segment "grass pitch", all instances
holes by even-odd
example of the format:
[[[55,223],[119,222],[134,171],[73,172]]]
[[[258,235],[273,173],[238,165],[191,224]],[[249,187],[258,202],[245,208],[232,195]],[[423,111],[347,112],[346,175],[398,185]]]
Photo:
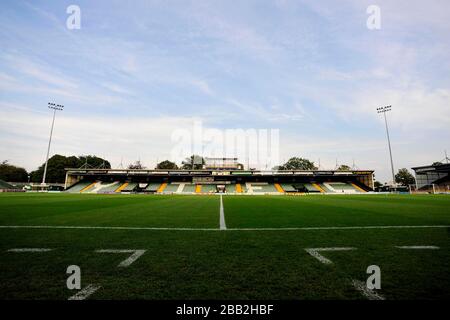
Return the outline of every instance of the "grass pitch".
[[[366,270],[369,265],[378,265],[381,270],[381,289],[375,292],[386,299],[450,299],[450,227],[450,200],[450,196],[368,195],[342,196],[223,196],[223,206],[227,230],[219,230],[220,196],[83,195],[61,194],[0,194],[0,299],[66,299],[77,293],[66,288],[66,270],[69,265],[80,265],[82,286],[94,285],[100,289],[85,298],[90,299],[368,299],[366,295],[352,284],[355,280],[365,282],[368,276]],[[117,266],[132,253],[97,253],[97,249],[146,250],[144,254],[126,268]],[[354,248],[347,251],[320,252],[332,264],[325,264],[308,253],[305,248]],[[46,248],[53,250],[46,252],[11,252],[9,249]],[[385,226],[408,226],[405,228],[376,228]],[[401,246],[419,246],[423,248],[409,249]],[[21,226],[24,228],[10,228],[5,226]]]

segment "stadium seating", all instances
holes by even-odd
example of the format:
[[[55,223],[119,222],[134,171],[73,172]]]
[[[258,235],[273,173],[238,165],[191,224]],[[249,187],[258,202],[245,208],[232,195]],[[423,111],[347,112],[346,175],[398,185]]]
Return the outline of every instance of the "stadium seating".
[[[161,184],[157,191],[159,193],[165,192],[164,191],[166,188],[168,184],[169,183],[165,182]]]
[[[275,182],[274,186],[278,192],[283,193],[285,192],[283,188],[282,188],[280,184],[276,183]]]
[[[144,191],[151,192],[157,192],[159,188],[160,188],[162,184],[160,183],[150,183],[145,187]]]
[[[160,192],[167,193],[173,193],[177,192],[177,191],[179,188],[180,184],[178,183],[170,183],[168,184],[167,184],[165,188]]]
[[[135,190],[138,185],[138,183],[131,182],[129,183],[122,189],[121,188],[121,192],[131,192]]]
[[[247,193],[278,193],[278,191],[275,187],[274,184],[268,183],[246,183]]]
[[[194,184],[184,184],[184,188],[181,191],[177,190],[177,193],[195,193],[196,189],[196,185]]]
[[[302,184],[304,188],[305,188],[308,193],[318,193],[323,192],[319,189],[321,188],[316,187],[311,183],[306,183]],[[295,185],[295,187],[297,187],[300,185]],[[300,190],[299,187],[298,189]]]
[[[204,193],[215,193],[217,190],[216,185],[207,184],[203,184],[202,186],[201,184],[201,191],[199,192]]]
[[[67,189],[66,192],[71,193],[79,193],[83,190],[85,189],[93,183],[92,181],[82,180]]]
[[[327,187],[327,188],[332,190],[332,192],[341,193],[358,193],[362,191],[364,191],[363,190],[359,188],[359,189],[354,185],[350,183],[342,182],[331,182],[323,184]]]
[[[2,180],[0,180],[0,189],[7,189],[7,190],[11,189],[15,189],[16,188],[12,185]]]
[[[217,186],[214,184],[196,184],[183,182],[161,183],[157,182],[150,183],[142,189],[138,187],[140,183],[134,182],[121,182],[117,181],[111,182],[82,180],[69,188],[66,192],[73,193],[114,193],[141,191],[155,193],[171,193],[190,194],[194,193],[203,194],[217,193]],[[227,193],[269,194],[292,193],[298,192],[303,193],[362,193],[366,191],[356,183],[345,181],[331,181],[327,182],[295,183],[272,183],[258,182],[236,183],[226,184],[225,191]]]
[[[118,181],[111,183],[106,182],[102,182],[100,188],[95,191],[98,193],[111,193],[117,190],[120,185],[120,182]]]
[[[286,192],[297,192],[297,189],[292,186],[294,185],[290,184],[281,184],[281,186],[285,193]]]

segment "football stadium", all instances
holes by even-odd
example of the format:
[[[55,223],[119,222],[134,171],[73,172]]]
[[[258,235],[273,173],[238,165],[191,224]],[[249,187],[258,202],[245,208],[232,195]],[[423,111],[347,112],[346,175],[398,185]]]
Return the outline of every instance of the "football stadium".
[[[229,165],[206,166],[204,170],[163,170],[66,168],[65,190],[61,192],[16,192],[0,194],[2,247],[1,278],[3,299],[149,299],[154,300],[217,299],[221,300],[326,299],[378,300],[449,299],[450,267],[449,233],[450,223],[450,199],[447,195],[382,193],[373,193],[373,171],[318,171],[296,170],[264,171],[239,169],[236,159],[224,159]],[[66,287],[66,267],[75,264],[83,271],[83,289],[75,293]],[[377,290],[366,289],[367,268],[374,265],[382,269],[382,287]]]
[[[205,168],[210,170],[177,170],[107,169],[67,169],[65,185],[66,192],[73,193],[131,193],[184,194],[213,194],[217,193],[236,194],[247,194],[251,195],[266,194],[329,193],[352,194],[373,191],[374,186],[373,171],[326,171],[286,170],[269,171],[249,170],[239,170],[239,165],[236,158],[222,158],[220,164],[216,167],[206,164]],[[228,163],[225,168],[222,163]]]
[[[379,6],[359,1],[286,1],[248,1],[232,4],[226,1],[188,2],[134,1],[130,7],[115,1],[46,2],[6,1],[0,5],[2,52],[0,56],[0,302],[18,300],[42,300],[84,305],[105,300],[147,301],[173,315],[219,316],[218,302],[225,308],[223,315],[246,315],[241,306],[254,304],[250,315],[270,315],[273,305],[279,312],[285,305],[310,301],[339,300],[339,305],[367,303],[366,311],[382,305],[367,301],[450,301],[450,161],[446,149],[450,140],[448,14],[450,6],[441,2],[435,5],[382,1]]]

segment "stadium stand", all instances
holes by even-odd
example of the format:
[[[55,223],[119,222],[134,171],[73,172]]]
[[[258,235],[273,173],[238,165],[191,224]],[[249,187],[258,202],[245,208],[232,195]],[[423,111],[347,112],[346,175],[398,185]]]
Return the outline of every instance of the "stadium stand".
[[[73,193],[79,193],[83,190],[85,190],[88,186],[92,185],[92,181],[81,180],[81,181],[75,184],[66,190],[66,192]]]
[[[281,186],[285,193],[286,192],[297,192],[298,190],[291,184],[281,184]]]
[[[101,188],[100,188],[95,192],[100,193],[111,193],[118,189],[118,187],[122,184],[118,181],[116,181],[111,183],[103,182],[101,184]]]
[[[0,189],[5,190],[15,189],[16,188],[12,185],[2,180],[0,180]]]
[[[105,186],[108,184],[108,183],[100,181],[96,181],[87,188],[84,190],[81,191],[84,193],[96,193],[100,190]]]
[[[446,159],[444,159],[445,163],[439,162],[433,164],[428,166],[423,166],[411,168],[415,171],[416,185],[417,190],[424,191],[432,193],[450,193],[450,165],[449,160],[446,156]]]
[[[196,191],[196,185],[194,184],[184,184],[184,188],[180,191],[177,190],[177,193],[195,193]]]
[[[269,194],[304,193],[331,193],[335,194],[350,193],[360,193],[373,191],[373,171],[361,170],[344,172],[319,170],[315,171],[297,170],[290,170],[274,171],[217,169],[205,170],[156,170],[112,169],[83,169],[67,169],[66,181],[65,185],[72,185],[66,192],[96,193],[111,192],[119,193],[126,192],[161,193],[166,194],[176,193],[187,194],[207,194],[224,192],[228,193]],[[441,176],[433,181],[445,183],[446,176]]]
[[[284,193],[285,192],[283,188],[282,188],[280,184],[276,183],[274,185],[277,191],[281,193]]]
[[[120,192],[130,192],[134,191],[137,188],[138,184],[139,183],[131,182],[130,183],[126,183],[128,184],[122,189],[121,190]]]
[[[278,193],[278,191],[275,187],[274,184],[268,183],[247,183],[246,186],[248,190],[247,193]]]
[[[204,193],[214,193],[218,190],[217,189],[216,185],[207,184],[203,184],[202,186],[201,184],[201,191],[199,192]]]
[[[157,192],[162,185],[161,183],[149,183],[144,189],[144,191],[151,192]]]
[[[116,193],[120,193],[122,190],[128,186],[128,182],[126,182],[122,184],[115,190]]]
[[[157,190],[159,191],[157,192],[168,193],[176,193],[179,188],[180,184],[178,183],[169,183],[171,184],[166,184],[166,185],[162,191]]]
[[[157,192],[160,193],[164,192],[164,191],[166,188],[168,184],[169,183],[164,182],[164,184],[163,182],[159,188],[158,188]]]
[[[334,189],[327,184],[325,183],[318,183],[314,185],[318,186],[322,193],[333,193],[335,192]]]

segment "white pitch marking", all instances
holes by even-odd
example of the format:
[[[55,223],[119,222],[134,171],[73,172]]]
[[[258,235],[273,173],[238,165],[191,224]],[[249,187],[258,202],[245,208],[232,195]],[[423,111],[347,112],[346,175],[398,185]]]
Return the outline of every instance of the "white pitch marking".
[[[118,266],[119,267],[128,267],[146,252],[146,250],[125,250],[117,249],[119,250],[113,249],[108,249],[104,250],[96,250],[96,252],[101,253],[134,253],[131,255],[126,259],[121,262]]]
[[[29,225],[2,225],[0,229],[80,229],[115,230],[136,230],[159,231],[221,231],[221,228],[204,228],[160,227],[131,227],[123,226],[125,227],[113,226],[59,226]],[[450,225],[425,225],[415,226],[405,225],[403,226],[363,226],[341,227],[291,227],[269,228],[227,228],[226,231],[309,231],[332,230],[354,230],[377,229],[410,229],[433,228],[450,228]]]
[[[84,300],[101,288],[101,286],[91,284],[89,285],[80,291],[76,294],[68,298],[68,300]]]
[[[220,230],[227,230],[225,219],[224,213],[223,202],[222,195],[220,195]]]
[[[308,248],[304,250],[307,252],[318,260],[324,264],[332,264],[333,262],[319,253],[319,252],[336,251],[344,251],[353,250],[356,248],[348,247],[331,247],[327,248]]]
[[[53,249],[45,248],[15,248],[7,250],[9,252],[47,252],[52,250]]]
[[[437,246],[396,246],[396,248],[403,249],[418,249],[416,250],[424,249],[428,249],[432,250],[441,249]]]
[[[375,290],[368,289],[366,283],[363,282],[358,280],[353,280],[352,283],[354,287],[366,297],[370,300],[385,300],[385,298],[381,295],[376,292],[375,291]]]

